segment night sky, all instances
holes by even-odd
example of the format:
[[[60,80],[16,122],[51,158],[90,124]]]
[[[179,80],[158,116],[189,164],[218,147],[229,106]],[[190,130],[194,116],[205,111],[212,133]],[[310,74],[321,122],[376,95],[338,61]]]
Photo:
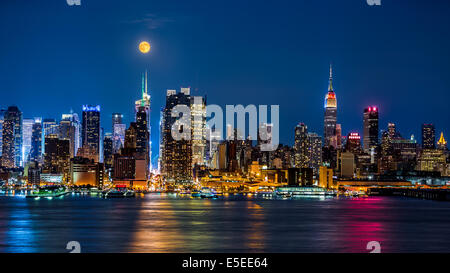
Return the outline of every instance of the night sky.
[[[0,108],[17,104],[26,117],[51,117],[59,119],[72,109],[80,114],[82,104],[100,104],[102,108],[102,125],[108,133],[111,129],[111,112],[123,112],[127,124],[133,120],[134,101],[140,97],[141,72],[149,70],[152,101],[152,125],[153,155],[157,155],[159,111],[165,101],[166,90],[190,86],[194,95],[207,95],[208,104],[280,104],[280,137],[282,143],[293,144],[295,124],[305,122],[311,131],[323,134],[323,105],[328,83],[329,62],[334,64],[334,86],[338,100],[338,123],[342,123],[343,135],[353,130],[362,133],[362,115],[364,107],[375,104],[380,110],[380,129],[386,128],[388,122],[394,122],[404,138],[414,133],[420,142],[420,123],[435,123],[437,135],[442,131],[450,139],[450,117],[448,109],[450,86],[450,0],[382,0],[382,6],[368,6],[365,0],[246,1],[142,0],[133,1],[81,0],[81,6],[68,6],[65,0],[1,0],[0,5]],[[136,47],[141,40],[148,40],[152,45],[152,52],[144,57]]]

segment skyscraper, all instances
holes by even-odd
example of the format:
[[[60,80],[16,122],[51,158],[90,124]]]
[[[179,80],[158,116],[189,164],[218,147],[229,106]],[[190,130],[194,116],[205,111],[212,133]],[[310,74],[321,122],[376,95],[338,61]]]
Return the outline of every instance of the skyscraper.
[[[76,129],[72,122],[71,117],[72,119],[71,115],[63,115],[61,120],[59,124],[58,136],[60,139],[64,139],[69,141],[70,147],[70,156],[71,158],[75,157],[76,153],[75,143],[76,141]]]
[[[436,141],[435,136],[435,128],[433,124],[423,124],[422,127],[422,148],[425,149],[435,149],[436,146],[435,145]]]
[[[333,138],[335,138],[336,134],[337,110],[337,99],[332,84],[332,67],[330,64],[330,72],[329,81],[328,92],[325,98],[325,103],[324,108],[325,106],[324,125],[324,146],[328,146],[332,145]]]
[[[360,133],[353,132],[355,133],[349,133],[347,139],[346,145],[346,149],[345,150],[354,154],[360,154],[361,152],[361,138],[359,134]]]
[[[82,115],[82,126],[81,130],[82,134],[82,147],[88,146],[92,148],[96,151],[98,158],[100,158],[100,138],[101,134],[100,129],[100,105],[94,106],[88,105],[84,105]]]
[[[310,161],[310,152],[309,147],[310,149],[309,140],[307,126],[303,123],[301,123],[295,127],[295,142],[294,146],[295,152],[295,167],[298,168],[304,168],[309,167]]]
[[[192,131],[191,129],[192,139],[192,165],[206,165],[206,159],[205,155],[206,149],[206,102],[204,98],[200,96],[196,96],[191,98],[191,123]]]
[[[4,117],[6,110],[2,109],[0,109],[0,156],[2,155],[2,151],[3,139],[2,134],[3,136],[3,127]],[[1,161],[0,164],[1,166]]]
[[[310,158],[309,167],[313,169],[315,173],[319,173],[319,168],[322,164],[322,139],[318,134],[310,132],[309,134],[308,132],[309,150],[310,155],[309,158]]]
[[[142,94],[142,98],[136,101],[135,104],[136,122],[138,122],[138,113],[141,112],[139,115],[142,115],[142,113],[145,113],[146,117],[145,116],[148,135],[147,139],[148,145],[147,143],[146,148],[148,155],[148,167],[150,171],[151,169],[151,125],[150,120],[151,102],[151,98],[148,92],[148,86],[147,71],[145,71],[145,75],[142,75],[142,86],[141,90]]]
[[[19,109],[15,106],[10,106],[5,113],[4,117],[3,128],[2,132],[3,132],[2,159],[2,166],[9,168],[20,167],[22,162],[22,114]]]
[[[438,149],[443,150],[447,150],[447,141],[445,140],[443,132],[441,132],[440,138],[437,144],[438,148]]]
[[[111,133],[106,133],[104,138],[103,141],[103,150],[104,156],[103,154],[105,168],[108,169],[112,168],[113,164],[113,138]]]
[[[51,173],[55,174],[67,172],[69,166],[70,154],[70,141],[66,139],[59,139],[57,134],[50,134],[45,137],[45,140],[44,168],[43,168],[46,173]]]
[[[146,161],[147,166],[149,167],[150,156],[149,149],[150,147],[148,125],[148,119],[147,121],[148,113],[146,106],[139,106],[136,115],[136,149],[137,155],[136,153],[136,158]]]
[[[117,124],[122,124],[123,116],[121,113],[113,113],[112,116],[112,126],[114,129],[114,125]]]
[[[372,148],[376,148],[379,142],[379,119],[378,108],[374,106],[370,107],[364,108],[364,118],[363,122],[364,127],[363,134],[363,146],[364,152],[368,153]]]
[[[40,161],[42,154],[42,138],[43,134],[42,129],[42,119],[40,118],[35,118],[35,120],[32,129],[31,147],[30,156],[30,161]]]
[[[77,152],[80,147],[80,130],[81,126],[78,115],[79,114],[71,112],[70,114],[63,114],[59,127],[58,133],[60,138],[66,139],[70,140],[71,157],[74,157],[77,153]]]
[[[176,93],[176,90],[167,90],[166,103],[163,113],[163,118],[164,124],[162,124],[163,132],[163,147],[161,165],[161,172],[168,182],[188,182],[192,181],[192,144],[190,139],[175,140],[172,136],[172,127],[177,119],[176,117],[172,117],[172,109],[177,105],[185,105],[190,108],[191,101],[190,90],[189,88],[182,88],[180,93]],[[185,130],[180,126],[179,130]]]
[[[22,156],[23,166],[29,159],[29,155],[31,150],[32,134],[32,130],[34,123],[34,119],[23,119],[23,129]]]
[[[113,154],[117,153],[119,152],[121,147],[123,147],[125,138],[125,135],[126,125],[122,123],[123,117],[124,116],[120,113],[113,113],[112,116],[112,128],[113,132],[112,137],[112,149]]]

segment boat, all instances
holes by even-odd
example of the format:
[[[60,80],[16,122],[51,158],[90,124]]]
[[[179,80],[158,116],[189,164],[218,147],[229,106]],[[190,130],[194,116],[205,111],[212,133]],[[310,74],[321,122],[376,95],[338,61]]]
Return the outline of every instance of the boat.
[[[89,193],[91,195],[97,195],[101,193],[101,191],[96,187],[92,187],[94,188],[90,188]]]
[[[25,196],[28,198],[38,198],[43,197],[50,198],[63,196],[69,193],[69,192],[65,187],[61,186],[42,186],[44,187],[40,187],[36,190],[32,191],[28,194]]]
[[[135,191],[134,191],[130,189],[129,188],[126,192],[125,190],[124,197],[135,197]]]
[[[285,198],[290,197],[316,197],[335,196],[337,192],[330,190],[328,190],[324,188],[315,186],[292,186],[290,187],[280,187],[275,190],[273,194],[276,196],[285,197]]]
[[[192,190],[191,196],[194,197],[201,197],[201,191],[195,191],[197,190],[193,191]]]
[[[135,193],[133,190],[129,189],[125,186],[124,186],[119,185],[114,188],[113,188],[106,192],[105,197],[106,198],[120,198],[131,197],[135,197]]]
[[[206,187],[203,187],[201,191],[200,196],[202,198],[216,198],[218,197],[214,190],[210,188]]]

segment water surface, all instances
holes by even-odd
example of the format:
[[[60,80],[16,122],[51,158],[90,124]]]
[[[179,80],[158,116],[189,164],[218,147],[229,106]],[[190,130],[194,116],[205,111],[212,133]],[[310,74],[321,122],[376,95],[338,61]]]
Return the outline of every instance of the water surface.
[[[276,200],[253,196],[229,196],[214,200],[186,198],[168,194],[148,194],[129,199],[103,199],[95,197],[71,195],[61,198],[33,200],[18,196],[0,196],[0,252],[68,252],[65,245],[70,241],[79,241],[82,252],[368,252],[366,246],[369,241],[379,241],[383,252],[450,252],[450,202],[443,202],[397,197],[345,198]]]

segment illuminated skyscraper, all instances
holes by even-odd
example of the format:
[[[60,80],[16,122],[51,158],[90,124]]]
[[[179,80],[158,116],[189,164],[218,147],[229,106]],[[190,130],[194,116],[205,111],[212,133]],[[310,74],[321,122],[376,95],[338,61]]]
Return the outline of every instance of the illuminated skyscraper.
[[[140,106],[136,113],[136,153],[135,157],[137,160],[141,160],[146,163],[143,165],[147,166],[143,175],[143,177],[147,177],[150,163],[150,155],[149,151],[150,147],[149,134],[148,128],[149,129],[147,117],[148,117],[148,109],[144,106]]]
[[[359,133],[354,132],[356,133],[349,133],[347,138],[346,147],[346,151],[355,154],[360,154],[362,150],[361,147],[361,138],[359,134]]]
[[[443,132],[441,132],[440,138],[437,144],[438,148],[438,149],[443,150],[447,150],[447,142],[444,137]]]
[[[40,118],[35,118],[34,123],[32,129],[31,148],[30,155],[30,161],[40,161],[42,157],[42,138],[43,134],[42,129],[42,119]]]
[[[309,151],[310,146],[309,142],[307,126],[303,123],[301,123],[295,127],[295,142],[294,146],[295,154],[295,167],[298,168],[304,168],[309,167],[310,161],[310,149]]]
[[[172,137],[172,126],[178,118],[172,116],[172,109],[177,105],[185,105],[190,108],[191,101],[190,90],[189,88],[182,88],[180,93],[176,93],[176,90],[167,90],[166,103],[163,113],[163,122],[162,126],[163,132],[163,147],[161,165],[161,174],[165,177],[167,181],[180,183],[192,181],[192,145],[191,140],[186,139],[176,140]],[[185,129],[179,127],[181,131]]]
[[[98,157],[100,157],[100,138],[101,134],[100,123],[100,105],[94,106],[88,105],[84,105],[82,115],[82,130],[81,128],[82,136],[82,147],[88,146],[94,149]]]
[[[70,153],[70,141],[66,139],[59,139],[57,134],[50,134],[45,137],[45,143],[44,166],[43,168],[45,173],[50,173],[57,174],[67,172],[69,167]]]
[[[123,147],[124,143],[126,125],[122,123],[123,119],[123,115],[120,113],[113,113],[112,116],[112,132],[113,130],[112,137],[112,144],[113,154],[114,154],[119,152],[121,147]]]
[[[147,71],[145,71],[145,75],[142,75],[142,86],[141,90],[142,94],[142,98],[136,101],[135,104],[136,122],[138,122],[138,113],[141,112],[145,112],[146,116],[146,123],[148,134],[147,144],[148,162],[149,166],[148,167],[150,171],[151,169],[151,125],[150,121],[151,103],[151,97],[148,92],[148,86]]]
[[[29,155],[31,150],[32,134],[32,130],[34,123],[34,119],[23,119],[23,131],[22,156],[23,166],[29,159]]]
[[[113,113],[112,116],[112,122],[113,128],[115,124],[122,124],[123,116],[121,113]]]
[[[376,148],[379,142],[379,119],[378,108],[374,106],[370,107],[364,108],[364,118],[363,122],[364,127],[363,134],[363,146],[364,152],[368,153],[372,148]]]
[[[44,137],[51,134],[58,134],[58,126],[55,119],[49,118],[47,118],[43,120],[43,125]]]
[[[22,114],[19,109],[15,106],[10,106],[5,113],[4,118],[3,127],[3,131],[2,159],[2,166],[9,168],[20,167],[22,162]]]
[[[104,157],[103,155],[104,160],[104,164],[106,169],[108,169],[112,168],[113,164],[113,138],[111,133],[106,133],[104,138],[103,141],[103,149]]]
[[[309,155],[310,160],[309,167],[313,169],[315,173],[319,173],[319,168],[322,164],[322,137],[315,133],[308,133],[309,146],[309,150],[310,156]]]
[[[206,163],[205,150],[206,152],[206,102],[204,98],[200,96],[196,96],[191,98],[191,123],[192,131],[191,129],[192,139],[192,165],[205,165]]]
[[[329,81],[328,92],[325,98],[325,103],[324,108],[325,106],[324,125],[324,146],[328,146],[332,145],[333,138],[335,138],[336,134],[337,110],[337,99],[332,84],[332,67],[330,64],[330,74]]]
[[[423,124],[422,127],[422,148],[425,149],[435,149],[435,142],[436,144],[435,135],[435,128],[433,124]]]
[[[62,119],[59,124],[58,136],[60,139],[64,139],[69,141],[70,147],[70,158],[75,157],[76,153],[76,149],[75,145],[76,139],[76,129],[72,121],[72,115],[68,114],[64,114],[63,116],[62,114]]]
[[[2,151],[3,139],[2,134],[3,136],[3,127],[4,117],[6,110],[0,109],[0,156],[2,155]],[[1,166],[1,161],[0,164]]]

